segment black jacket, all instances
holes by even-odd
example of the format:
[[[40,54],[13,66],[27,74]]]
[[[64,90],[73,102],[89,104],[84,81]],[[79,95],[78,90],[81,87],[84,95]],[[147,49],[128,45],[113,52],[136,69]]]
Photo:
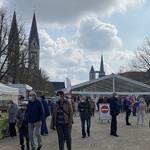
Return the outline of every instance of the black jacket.
[[[87,101],[82,101],[84,102],[81,101],[78,105],[78,111],[79,109],[81,119],[84,118],[90,118],[91,114],[91,109],[89,101],[85,100]]]
[[[110,102],[110,114],[115,116],[119,115],[120,111],[120,108],[118,103],[118,99],[116,97],[112,97],[112,98]]]

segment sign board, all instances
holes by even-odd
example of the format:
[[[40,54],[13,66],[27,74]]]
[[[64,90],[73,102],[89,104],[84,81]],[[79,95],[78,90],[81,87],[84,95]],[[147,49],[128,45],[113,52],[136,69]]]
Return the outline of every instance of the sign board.
[[[110,105],[106,103],[101,103],[103,104],[99,104],[99,119],[102,120],[108,120],[108,122],[111,118],[110,113]]]

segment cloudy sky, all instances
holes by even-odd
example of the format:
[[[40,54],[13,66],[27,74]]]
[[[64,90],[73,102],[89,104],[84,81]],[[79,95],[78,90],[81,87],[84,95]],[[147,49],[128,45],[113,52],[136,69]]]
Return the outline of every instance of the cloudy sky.
[[[73,85],[88,80],[88,74],[91,67],[93,64],[95,70],[99,70],[101,53],[103,53],[104,59],[105,70],[107,74],[119,72],[121,70],[128,69],[137,47],[141,46],[145,38],[150,36],[150,1],[146,0],[0,0],[0,7],[5,6],[10,13],[12,13],[15,8],[17,16],[24,19],[27,36],[29,34],[33,13],[36,13],[41,48],[40,55],[40,65],[42,69],[46,70],[49,76],[51,81],[64,81],[66,77],[70,78]]]

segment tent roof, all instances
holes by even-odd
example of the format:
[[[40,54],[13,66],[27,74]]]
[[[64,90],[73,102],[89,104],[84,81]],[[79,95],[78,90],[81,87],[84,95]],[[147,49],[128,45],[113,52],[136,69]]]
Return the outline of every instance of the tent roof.
[[[16,88],[12,88],[14,87],[7,86],[1,83],[0,84],[0,95],[18,95],[19,94],[19,90]]]
[[[150,95],[150,86],[141,82],[136,81],[122,76],[120,75],[114,74],[110,74],[112,75],[108,75],[95,80],[88,81],[74,86],[72,88],[72,93],[75,94],[93,94],[104,95],[102,94],[108,95],[113,94],[111,93],[115,92],[119,95]]]

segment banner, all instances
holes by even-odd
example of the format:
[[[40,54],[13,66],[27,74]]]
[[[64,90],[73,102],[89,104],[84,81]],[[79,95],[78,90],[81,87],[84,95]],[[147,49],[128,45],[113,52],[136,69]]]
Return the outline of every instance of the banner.
[[[111,119],[110,112],[110,105],[106,103],[101,103],[103,104],[99,104],[99,116],[100,118],[98,119],[103,120],[110,120]]]

